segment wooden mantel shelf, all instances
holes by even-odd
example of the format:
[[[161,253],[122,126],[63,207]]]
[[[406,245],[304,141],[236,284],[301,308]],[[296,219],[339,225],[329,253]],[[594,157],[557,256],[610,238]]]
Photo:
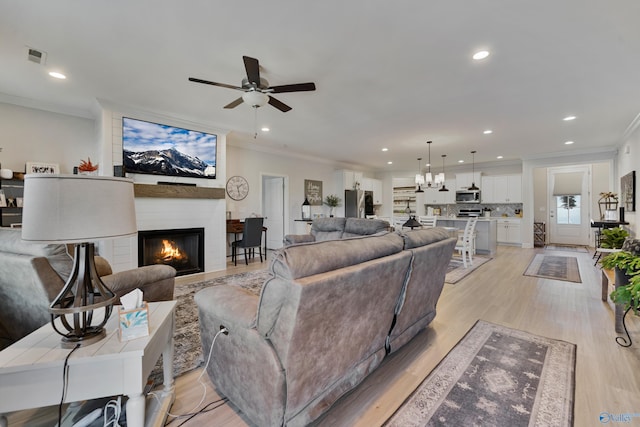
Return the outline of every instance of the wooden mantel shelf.
[[[134,184],[134,197],[171,198],[209,199],[225,199],[225,188],[219,188],[203,187],[180,185],[146,184]]]

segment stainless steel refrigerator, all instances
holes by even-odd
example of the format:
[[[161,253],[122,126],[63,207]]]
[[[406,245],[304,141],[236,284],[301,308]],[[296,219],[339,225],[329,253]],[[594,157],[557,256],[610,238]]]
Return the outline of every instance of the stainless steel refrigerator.
[[[350,217],[363,218],[367,215],[373,215],[374,211],[373,206],[373,196],[371,191],[353,190],[345,190],[345,217]]]

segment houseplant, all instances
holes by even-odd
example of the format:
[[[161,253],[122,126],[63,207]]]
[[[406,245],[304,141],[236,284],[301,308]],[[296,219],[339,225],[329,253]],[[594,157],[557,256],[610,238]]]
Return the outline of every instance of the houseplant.
[[[330,217],[333,217],[335,208],[336,207],[340,205],[341,199],[336,195],[331,194],[326,196],[325,199],[324,203],[328,206],[330,207]]]
[[[601,231],[600,244],[599,246],[602,248],[611,249],[618,249],[622,248],[626,238],[630,235],[625,229],[618,227],[612,228],[606,228]]]

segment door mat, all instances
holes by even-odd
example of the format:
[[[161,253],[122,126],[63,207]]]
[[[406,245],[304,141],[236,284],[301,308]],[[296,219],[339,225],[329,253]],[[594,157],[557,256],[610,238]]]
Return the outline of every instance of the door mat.
[[[491,257],[473,256],[473,265],[468,264],[468,268],[464,268],[463,262],[461,258],[457,257],[452,258],[449,263],[445,279],[445,283],[454,284],[466,277],[480,267],[492,259]]]
[[[545,250],[555,251],[559,251],[576,252],[588,253],[589,251],[586,246],[578,245],[566,245],[554,244],[550,244],[545,246]]]
[[[539,336],[479,320],[466,335],[448,354],[384,425],[388,427],[439,426],[572,426],[575,388],[575,344]]]
[[[581,283],[581,279],[577,259],[575,256],[564,256],[552,255],[536,254],[523,275],[528,276]]]

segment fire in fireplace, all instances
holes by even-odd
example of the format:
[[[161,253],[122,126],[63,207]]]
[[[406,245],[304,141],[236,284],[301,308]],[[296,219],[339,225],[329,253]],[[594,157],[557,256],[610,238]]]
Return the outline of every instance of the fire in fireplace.
[[[154,230],[138,231],[138,262],[139,266],[158,264],[164,264],[174,267],[177,271],[177,275],[185,275],[204,271],[204,228],[191,228],[189,229]]]

